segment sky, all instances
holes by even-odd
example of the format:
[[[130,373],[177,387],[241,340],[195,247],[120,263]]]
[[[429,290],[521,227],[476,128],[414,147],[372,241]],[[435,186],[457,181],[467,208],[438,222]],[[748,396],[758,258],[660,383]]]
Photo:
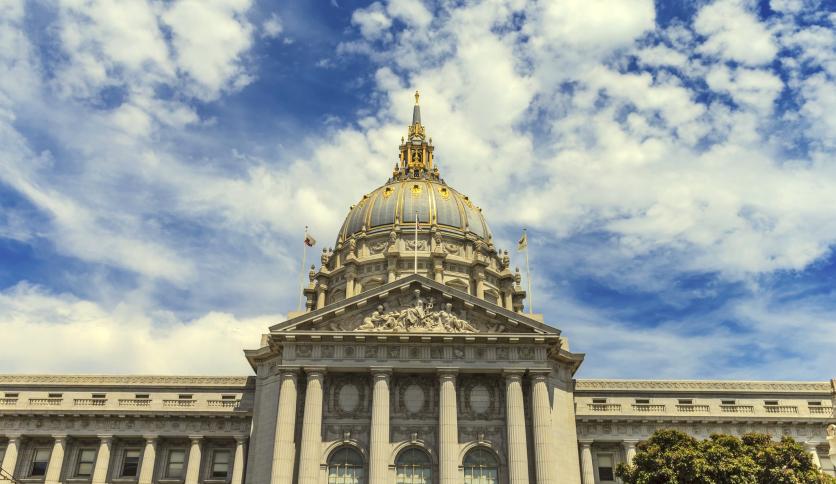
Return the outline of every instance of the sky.
[[[594,0],[377,0],[217,0],[161,2],[138,0],[0,0],[0,373],[54,373],[251,374],[241,349],[258,347],[261,334],[296,308],[304,226],[308,225],[320,248],[331,245],[350,205],[387,180],[411,115],[414,90],[421,90],[422,119],[436,147],[436,159],[447,182],[481,205],[500,248],[512,248],[523,227],[529,230],[534,309],[567,337],[572,350],[587,354],[578,378],[643,378],[823,380],[836,377],[836,3],[821,0],[704,1]],[[524,265],[520,254],[512,253],[512,265]]]

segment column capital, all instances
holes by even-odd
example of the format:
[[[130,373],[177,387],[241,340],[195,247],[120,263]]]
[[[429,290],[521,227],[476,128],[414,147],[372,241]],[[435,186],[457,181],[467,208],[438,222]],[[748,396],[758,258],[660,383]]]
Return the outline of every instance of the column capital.
[[[237,444],[243,444],[247,442],[249,438],[248,436],[244,435],[238,435],[233,437],[235,440]]]
[[[812,452],[813,451],[817,451],[817,447],[821,443],[812,441],[806,441],[808,442],[804,442],[804,444],[807,450]]]
[[[438,376],[441,381],[451,381],[455,382],[456,378],[458,374],[458,369],[450,368],[440,368],[436,371]]]
[[[307,376],[308,380],[315,379],[319,379],[323,378],[326,371],[326,367],[305,367],[304,370]]]
[[[155,444],[159,436],[154,434],[147,434],[142,436],[142,438],[146,440],[146,444]]]
[[[187,437],[191,440],[192,444],[198,443],[202,441],[204,437],[203,435],[190,435]]]
[[[65,442],[68,436],[67,434],[53,434],[52,437],[56,442]]]
[[[22,438],[22,434],[18,433],[13,433],[11,434],[5,434],[5,436],[9,442],[15,442],[21,439]]]
[[[531,381],[536,382],[545,381],[551,374],[553,370],[547,369],[534,369],[529,371],[529,377]]]
[[[584,448],[590,448],[594,441],[593,439],[584,439],[582,440],[578,440],[579,444]]]
[[[98,434],[95,436],[101,440],[101,441],[105,441],[109,442],[113,440],[114,436],[111,434]]]
[[[502,370],[502,374],[506,381],[512,380],[521,381],[522,378],[526,370],[510,369]]]
[[[622,443],[624,446],[629,447],[634,447],[638,444],[639,440],[623,440]]]
[[[389,375],[392,373],[393,369],[392,367],[370,367],[369,370],[370,371],[372,375],[382,374]]]

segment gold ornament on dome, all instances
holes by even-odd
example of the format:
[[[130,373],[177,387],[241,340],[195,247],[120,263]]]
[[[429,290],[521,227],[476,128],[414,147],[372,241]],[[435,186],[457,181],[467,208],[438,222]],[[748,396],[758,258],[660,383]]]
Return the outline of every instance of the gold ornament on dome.
[[[383,191],[383,194],[384,198],[388,198],[393,194],[394,190],[394,189],[390,187],[386,187]]]
[[[449,190],[445,187],[441,187],[439,190],[439,192],[442,198],[447,199],[449,198],[450,194]]]
[[[421,186],[418,184],[414,184],[411,189],[412,194],[417,197],[418,196],[421,194],[422,190]]]

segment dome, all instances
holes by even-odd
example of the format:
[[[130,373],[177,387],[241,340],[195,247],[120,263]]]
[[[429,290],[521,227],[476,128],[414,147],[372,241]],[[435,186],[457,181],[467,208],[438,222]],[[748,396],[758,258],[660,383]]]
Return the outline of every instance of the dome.
[[[339,235],[343,241],[362,231],[373,233],[381,231],[388,232],[398,225],[408,229],[414,226],[417,211],[419,229],[429,226],[436,226],[441,230],[469,233],[486,241],[492,238],[487,224],[480,208],[467,197],[439,180],[429,179],[395,179],[362,197],[358,203],[351,208],[341,228]]]

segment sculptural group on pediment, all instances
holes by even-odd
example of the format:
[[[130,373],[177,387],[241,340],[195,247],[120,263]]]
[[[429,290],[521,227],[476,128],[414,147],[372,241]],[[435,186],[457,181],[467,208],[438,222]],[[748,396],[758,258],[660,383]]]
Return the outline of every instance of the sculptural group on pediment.
[[[399,310],[384,312],[383,306],[379,306],[371,315],[367,316],[354,331],[385,332],[420,332],[443,333],[472,333],[479,331],[469,323],[455,316],[452,311],[452,304],[447,303],[442,310],[433,311],[433,301],[425,302],[420,296],[420,292],[416,290],[415,301],[412,306]]]

